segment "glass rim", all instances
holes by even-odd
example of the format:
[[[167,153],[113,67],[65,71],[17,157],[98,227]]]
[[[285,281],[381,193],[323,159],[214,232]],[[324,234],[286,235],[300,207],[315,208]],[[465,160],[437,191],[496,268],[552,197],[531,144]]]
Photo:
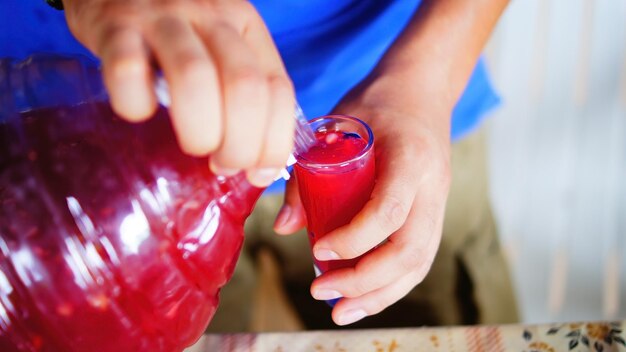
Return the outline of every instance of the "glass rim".
[[[326,119],[344,120],[356,123],[364,127],[367,132],[368,138],[366,146],[355,156],[345,161],[333,163],[321,163],[312,161],[296,153],[294,155],[297,161],[297,165],[309,169],[321,170],[333,168],[338,168],[345,167],[358,161],[363,159],[368,156],[372,148],[374,141],[374,135],[369,125],[360,119],[349,115],[335,114],[320,116],[308,121],[309,126],[318,121]]]

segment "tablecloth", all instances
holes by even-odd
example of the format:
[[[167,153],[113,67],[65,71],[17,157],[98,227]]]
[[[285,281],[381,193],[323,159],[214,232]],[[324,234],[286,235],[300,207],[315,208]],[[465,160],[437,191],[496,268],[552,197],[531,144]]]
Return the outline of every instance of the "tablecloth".
[[[602,352],[617,351],[626,351],[626,337],[622,328],[626,321],[613,322],[586,322],[532,325],[464,326],[451,327],[354,330],[313,331],[281,333],[209,334],[202,337],[188,352],[231,351],[241,352],[246,351],[294,352],[302,351],[321,352],[369,352],[432,351],[473,352],[521,351],[525,352],[588,351]]]

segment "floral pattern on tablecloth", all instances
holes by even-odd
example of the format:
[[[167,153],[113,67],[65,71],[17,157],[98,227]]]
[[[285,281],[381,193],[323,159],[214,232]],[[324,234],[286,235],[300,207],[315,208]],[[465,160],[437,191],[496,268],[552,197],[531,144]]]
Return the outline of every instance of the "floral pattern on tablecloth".
[[[528,349],[523,351],[536,352],[553,352],[563,350],[563,346],[567,345],[567,350],[582,350],[599,352],[619,350],[619,347],[626,348],[621,322],[599,322],[597,323],[570,323],[551,326],[546,330],[535,336],[528,329],[524,329],[522,336],[528,343]],[[556,347],[545,341],[550,340],[553,344],[556,343]]]
[[[463,327],[415,328],[358,330],[312,331],[284,333],[239,334],[205,335],[197,344],[190,348],[187,352],[207,352],[211,351],[228,352],[266,351],[271,352],[398,352],[406,351],[487,352],[515,351],[526,352],[590,351],[595,352],[626,352],[626,336],[623,331],[624,320],[617,322],[592,322],[537,325],[469,326]]]

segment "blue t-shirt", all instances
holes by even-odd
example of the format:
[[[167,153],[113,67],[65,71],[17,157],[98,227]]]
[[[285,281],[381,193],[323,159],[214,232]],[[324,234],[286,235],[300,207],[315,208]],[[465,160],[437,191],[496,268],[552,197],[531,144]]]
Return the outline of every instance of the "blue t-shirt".
[[[335,0],[331,2],[324,0],[252,0],[257,9],[265,20],[270,30],[296,88],[299,101],[308,116],[326,115],[348,91],[369,73],[393,41],[406,25],[422,0],[383,1],[377,0]],[[453,111],[451,136],[454,141],[475,128],[487,111],[495,106],[499,100],[490,83],[484,63],[481,58],[476,67],[465,91]]]
[[[296,88],[298,101],[308,117],[327,114],[340,99],[346,93],[369,73],[389,46],[406,25],[422,0],[383,1],[377,0],[252,0],[270,30]],[[24,58],[33,53],[41,52],[92,55],[72,37],[66,25],[63,12],[57,11],[47,6],[44,0],[3,0],[0,6],[0,57]],[[451,134],[453,140],[458,139],[476,127],[487,111],[497,105],[499,100],[491,85],[484,63],[481,59],[478,63],[466,87],[453,112]]]

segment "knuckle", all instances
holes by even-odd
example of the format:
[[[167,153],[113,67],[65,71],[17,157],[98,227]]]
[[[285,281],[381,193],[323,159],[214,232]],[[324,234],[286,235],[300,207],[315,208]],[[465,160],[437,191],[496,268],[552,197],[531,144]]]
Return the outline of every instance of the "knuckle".
[[[230,148],[226,149],[221,149],[218,153],[219,155],[217,156],[220,164],[224,167],[231,168],[244,169],[249,168],[255,166],[257,160],[257,156],[255,155],[254,151],[249,148],[244,148],[247,150],[239,150],[242,148]]]
[[[259,159],[259,166],[264,166],[283,167],[286,163],[288,158],[289,152],[292,148],[282,148],[280,149],[276,148],[270,151],[265,148],[263,153]]]
[[[401,269],[405,272],[412,272],[419,268],[424,262],[423,258],[420,252],[414,249],[411,249],[406,251],[401,255],[400,259],[400,263]]]
[[[263,76],[260,71],[256,68],[252,67],[242,67],[233,72],[230,78],[231,89],[237,94],[243,94],[245,95],[253,93],[258,92],[266,87],[266,82]]]
[[[99,28],[99,32],[95,37],[96,42],[94,43],[99,55],[101,55],[105,52],[104,47],[109,48],[119,42],[132,31],[132,27],[128,25],[115,21],[117,22],[106,22]]]
[[[180,30],[181,26],[181,18],[174,13],[167,11],[162,10],[152,18],[151,28],[149,29],[163,33],[174,33]]]
[[[371,315],[379,313],[388,307],[392,302],[387,302],[387,300],[377,299],[379,300],[373,300],[368,304],[367,309],[368,314]]]
[[[214,151],[218,148],[219,139],[208,136],[203,136],[201,140],[182,137],[179,137],[179,141],[183,149],[187,154],[198,157],[202,157]]]
[[[294,143],[291,130],[275,127],[269,127],[275,129],[275,131],[271,131],[264,143],[265,145],[259,160],[260,164],[275,166],[280,167],[284,167],[293,148]]]
[[[232,6],[233,10],[239,13],[242,17],[247,18],[248,18],[257,14],[255,7],[248,1],[230,1],[228,5]]]
[[[356,280],[352,288],[351,296],[354,297],[358,297],[363,295],[366,294],[372,290],[372,288],[370,284],[365,280]]]
[[[244,31],[247,23],[259,16],[254,6],[249,1],[241,0],[213,0],[210,5],[212,16],[226,21],[239,31]]]
[[[200,55],[193,53],[181,53],[176,67],[181,78],[186,81],[205,82],[211,78],[213,74],[213,68],[208,60]]]
[[[94,29],[100,32],[100,36],[99,40],[103,41],[110,40],[119,32],[129,28],[135,28],[141,25],[141,11],[137,6],[130,4],[125,4],[115,1],[102,1],[99,6],[92,8],[86,7],[84,11],[77,15],[81,18],[74,21],[82,26],[82,30],[77,33],[92,33]]]
[[[290,101],[288,100],[293,100],[294,94],[294,89],[292,81],[288,77],[280,75],[274,75],[269,78],[269,82],[270,88],[272,92],[280,101],[285,100]]]
[[[347,236],[343,236],[341,240],[338,240],[337,250],[343,259],[349,259],[356,258],[367,251],[359,246],[360,241],[354,241],[351,237]]]
[[[105,20],[112,19],[119,19],[121,16],[126,18],[137,15],[141,12],[140,5],[135,2],[131,1],[99,1],[94,9],[94,13],[98,13],[98,18]]]
[[[148,65],[141,57],[135,56],[126,55],[124,56],[120,56],[114,57],[107,68],[108,73],[112,79],[116,80],[121,80],[126,79],[130,77],[134,78],[140,75],[147,74],[149,69]]]
[[[125,31],[128,30],[127,26],[120,23],[114,22],[109,22],[103,25],[101,33],[102,33],[102,40],[110,41],[117,39],[122,36],[123,36]]]
[[[187,14],[192,14],[198,11],[200,3],[198,1],[190,0],[183,1],[179,0],[152,0],[149,2],[143,2],[144,7],[149,6],[152,11],[148,13],[155,13],[172,15],[173,14],[184,16],[187,16]],[[133,1],[121,0],[117,1],[124,1],[131,2]]]
[[[196,11],[200,9],[200,4],[196,1],[191,1],[169,0],[161,0],[157,2],[162,13],[167,13],[171,14],[174,13],[184,15],[189,12]]]
[[[378,220],[382,229],[389,229],[393,232],[400,228],[404,223],[408,215],[408,206],[396,196],[391,196],[387,195],[382,204],[382,208],[380,212],[378,212],[379,215]]]

